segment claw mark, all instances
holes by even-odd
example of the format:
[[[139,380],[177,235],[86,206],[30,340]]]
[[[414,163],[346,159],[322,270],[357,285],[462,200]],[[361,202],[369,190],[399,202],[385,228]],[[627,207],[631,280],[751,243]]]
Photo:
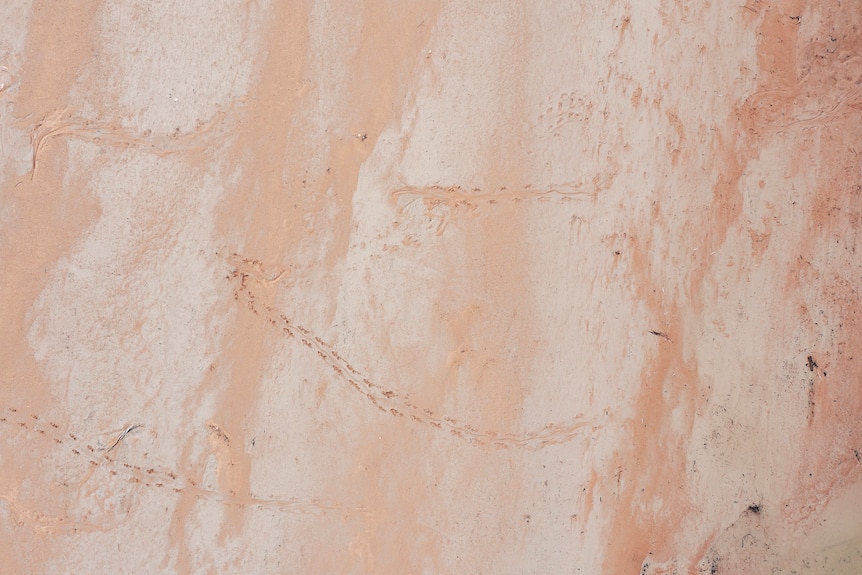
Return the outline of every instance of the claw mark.
[[[228,436],[220,426],[210,421],[207,425],[216,441],[222,444],[227,447],[229,447],[231,442]]]
[[[469,191],[460,186],[426,186],[422,187],[410,186],[404,186],[392,192],[393,199],[403,195],[416,195],[431,203],[452,206],[458,206],[462,205],[474,208],[481,202],[493,203],[499,201],[511,201],[559,199],[565,201],[585,197],[595,197],[595,190],[586,190],[584,183],[567,183],[536,190],[530,185],[525,186],[522,190],[510,191],[503,187],[497,192],[491,193],[484,192],[477,187]]]
[[[297,339],[310,348],[331,368],[335,375],[365,397],[380,411],[399,417],[408,415],[412,421],[423,423],[442,430],[447,430],[453,435],[475,444],[502,447],[519,447],[535,449],[568,442],[583,434],[584,429],[594,430],[604,423],[580,414],[567,423],[549,424],[539,429],[520,434],[510,434],[480,429],[450,417],[435,416],[431,409],[424,409],[411,403],[408,397],[373,382],[359,371],[330,345],[307,329],[293,322],[283,314],[277,314],[268,304],[260,304],[248,285],[249,275],[236,269],[231,275],[239,284],[234,293],[235,300],[242,299],[250,311],[267,319],[269,323],[290,337]]]
[[[553,97],[549,97],[546,102],[547,106],[543,114],[538,117],[538,122],[547,126],[550,134],[554,134],[569,123],[576,122],[588,123],[595,115],[594,106],[588,97],[573,92],[561,94],[554,104]],[[603,115],[607,113],[606,109],[602,111]]]
[[[229,505],[277,510],[291,513],[320,515],[337,514],[343,518],[373,519],[373,512],[363,505],[350,505],[313,498],[309,499],[269,497],[259,497],[253,494],[240,495],[224,493],[200,487],[195,479],[182,477],[172,470],[149,464],[145,466],[137,465],[133,462],[120,462],[110,457],[110,451],[130,432],[142,426],[138,425],[128,426],[109,447],[99,449],[102,455],[96,455],[97,450],[77,439],[74,433],[63,434],[56,423],[46,421],[47,427],[35,429],[43,437],[52,441],[51,445],[72,455],[77,459],[83,458],[88,469],[83,480],[75,487],[79,490],[90,490],[88,482],[92,483],[94,474],[99,468],[109,477],[124,476],[128,485],[138,488],[153,488],[192,496],[198,499]],[[51,516],[30,509],[20,504],[14,493],[0,494],[0,500],[6,500],[16,517],[19,525],[29,524],[36,531],[50,533],[108,531],[124,520],[132,508],[125,509],[125,514],[117,522],[106,525],[74,520],[69,517]],[[25,423],[14,408],[9,408],[7,413],[0,421],[9,425]],[[209,426],[212,432],[221,431],[217,426]],[[99,483],[99,489],[105,487]]]
[[[391,193],[392,200],[399,204],[399,215],[404,216],[408,214],[417,200],[421,200],[424,207],[424,217],[437,222],[435,233],[441,235],[450,221],[453,214],[456,210],[464,208],[473,212],[482,204],[494,204],[500,202],[519,202],[528,200],[545,201],[555,200],[560,201],[569,201],[586,198],[595,199],[601,189],[607,186],[609,178],[596,175],[590,182],[572,182],[541,188],[526,185],[521,189],[513,191],[503,187],[494,192],[486,192],[478,188],[468,190],[460,186],[402,186]],[[401,197],[412,198],[400,204]]]
[[[225,112],[218,112],[208,123],[199,125],[195,131],[183,134],[176,133],[168,136],[153,136],[148,131],[141,135],[115,124],[102,122],[97,122],[73,117],[68,108],[55,111],[44,116],[31,130],[32,162],[30,180],[35,180],[39,155],[50,138],[66,135],[74,136],[87,141],[125,147],[138,147],[164,157],[178,152],[192,153],[205,151],[208,147],[204,141],[194,145],[195,141],[208,134],[214,127],[222,122],[225,116]]]
[[[843,94],[829,105],[812,110],[801,110],[803,97],[800,89],[776,89],[759,91],[753,94],[747,99],[746,106],[750,115],[754,116],[763,127],[772,126],[779,129],[784,129],[796,126],[805,126],[846,119],[850,115],[858,114],[862,109],[862,91],[856,90]],[[784,119],[789,116],[789,121],[779,123],[778,118]],[[821,94],[821,98],[828,98],[832,94]],[[791,112],[786,111],[790,108]]]
[[[259,283],[268,285],[279,282],[283,277],[289,273],[287,269],[284,269],[272,277],[267,277],[263,262],[259,259],[243,258],[236,252],[224,259],[240,273],[244,273],[252,277]]]
[[[36,532],[52,534],[62,534],[86,532],[108,532],[120,525],[128,515],[128,510],[122,517],[105,525],[95,523],[88,521],[76,521],[66,516],[53,516],[39,512],[20,504],[14,494],[0,494],[0,500],[5,500],[14,514],[15,521],[18,526],[28,525]]]

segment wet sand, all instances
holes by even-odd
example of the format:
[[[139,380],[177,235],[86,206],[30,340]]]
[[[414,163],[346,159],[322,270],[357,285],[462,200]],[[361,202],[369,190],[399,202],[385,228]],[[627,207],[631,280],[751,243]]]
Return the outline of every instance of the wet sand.
[[[53,2],[16,0],[0,8],[0,530],[2,572],[17,573],[701,574],[862,573],[862,41],[862,14],[853,3],[749,0],[748,4],[496,2],[77,2],[60,10]]]

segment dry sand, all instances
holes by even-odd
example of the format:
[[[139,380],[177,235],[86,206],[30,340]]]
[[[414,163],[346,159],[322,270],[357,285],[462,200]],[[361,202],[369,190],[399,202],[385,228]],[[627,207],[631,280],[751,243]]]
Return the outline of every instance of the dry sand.
[[[854,1],[643,2],[239,1],[11,1],[0,4],[0,567],[3,573],[607,574],[861,573],[862,562],[862,11]]]

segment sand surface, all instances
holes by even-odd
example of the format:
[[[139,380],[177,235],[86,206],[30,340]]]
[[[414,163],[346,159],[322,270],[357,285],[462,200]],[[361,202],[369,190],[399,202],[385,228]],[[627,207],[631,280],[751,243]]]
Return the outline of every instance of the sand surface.
[[[10,1],[0,7],[0,573],[577,574],[862,574],[862,11],[854,1],[640,2],[344,1]]]

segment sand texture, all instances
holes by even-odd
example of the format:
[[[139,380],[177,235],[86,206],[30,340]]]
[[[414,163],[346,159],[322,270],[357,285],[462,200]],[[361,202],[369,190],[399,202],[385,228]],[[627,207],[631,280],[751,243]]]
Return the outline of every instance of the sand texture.
[[[862,10],[855,1],[752,0],[713,2],[367,0],[93,1],[7,0],[0,10],[0,574],[239,574],[666,575],[862,573]]]

